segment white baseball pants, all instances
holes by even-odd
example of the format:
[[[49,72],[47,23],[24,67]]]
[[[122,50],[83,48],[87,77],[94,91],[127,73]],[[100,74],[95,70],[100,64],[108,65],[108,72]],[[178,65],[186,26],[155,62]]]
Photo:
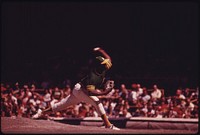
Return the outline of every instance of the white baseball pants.
[[[67,107],[71,105],[75,105],[79,103],[79,102],[83,102],[93,105],[100,116],[101,116],[106,113],[104,109],[103,104],[99,102],[99,98],[95,96],[89,96],[85,94],[82,90],[81,86],[78,82],[74,87],[74,88],[72,92],[72,94],[71,94],[65,98],[64,98],[59,102],[52,105],[52,109],[54,112],[63,110],[67,108]]]

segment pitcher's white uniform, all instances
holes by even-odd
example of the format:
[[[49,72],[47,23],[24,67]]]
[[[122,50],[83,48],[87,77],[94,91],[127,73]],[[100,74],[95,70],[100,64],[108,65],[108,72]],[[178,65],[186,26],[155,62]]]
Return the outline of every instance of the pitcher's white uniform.
[[[93,105],[100,116],[106,113],[103,107],[102,103],[99,103],[99,98],[96,96],[89,96],[84,93],[82,89],[80,84],[78,82],[74,87],[74,88],[72,92],[72,94],[71,94],[65,98],[63,98],[60,102],[53,104],[52,109],[54,112],[59,111],[60,111],[67,108],[67,107],[71,105],[75,105],[79,103],[80,102],[85,102],[90,104]]]

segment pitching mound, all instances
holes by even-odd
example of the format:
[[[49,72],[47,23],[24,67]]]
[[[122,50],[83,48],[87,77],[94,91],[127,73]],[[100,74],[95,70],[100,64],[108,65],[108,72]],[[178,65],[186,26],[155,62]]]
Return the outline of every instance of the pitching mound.
[[[57,122],[45,120],[34,120],[27,118],[15,118],[5,117],[1,117],[1,132],[5,134],[11,133],[18,134],[65,134],[76,134],[98,134],[96,133],[105,134],[176,134],[196,134],[197,132],[198,131],[178,130],[153,130],[143,129],[145,130],[139,129],[141,130],[135,129],[122,129],[119,131],[92,126],[73,125],[65,124]]]

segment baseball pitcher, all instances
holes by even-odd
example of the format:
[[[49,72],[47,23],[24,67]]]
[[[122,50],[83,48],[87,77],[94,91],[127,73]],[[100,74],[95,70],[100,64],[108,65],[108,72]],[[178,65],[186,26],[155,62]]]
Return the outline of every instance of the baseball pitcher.
[[[69,105],[74,105],[80,102],[85,102],[90,104],[94,106],[96,110],[101,117],[104,123],[105,127],[105,128],[109,128],[115,130],[121,130],[112,124],[111,124],[106,115],[106,113],[102,104],[97,96],[104,95],[108,94],[113,89],[114,85],[114,81],[110,80],[106,81],[105,80],[106,71],[110,69],[112,66],[112,62],[110,57],[104,50],[99,47],[97,47],[92,50],[97,54],[100,56],[96,56],[94,61],[89,72],[80,82],[76,83],[73,89],[71,94],[65,98],[64,98],[59,102],[54,104],[50,107],[44,110],[39,109],[36,114],[31,118],[36,119],[38,119],[43,117],[44,115],[49,113],[53,111],[53,112],[60,111],[66,109]],[[100,90],[98,89],[103,89],[104,90]]]

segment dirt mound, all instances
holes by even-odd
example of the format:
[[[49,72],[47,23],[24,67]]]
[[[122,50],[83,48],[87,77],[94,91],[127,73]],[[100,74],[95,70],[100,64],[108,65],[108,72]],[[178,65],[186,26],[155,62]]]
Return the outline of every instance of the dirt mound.
[[[33,134],[31,133],[38,134],[85,134],[99,134],[97,133],[104,134],[151,134],[164,134],[168,133],[169,134],[173,133],[180,134],[188,134],[195,133],[195,131],[191,131],[185,130],[187,131],[181,130],[151,130],[143,129],[145,130],[126,129],[122,129],[119,131],[112,130],[99,127],[95,126],[91,126],[73,125],[65,124],[57,122],[46,120],[34,120],[27,118],[15,118],[5,117],[1,117],[1,132],[5,134],[11,133],[20,134],[20,133],[25,134]]]

